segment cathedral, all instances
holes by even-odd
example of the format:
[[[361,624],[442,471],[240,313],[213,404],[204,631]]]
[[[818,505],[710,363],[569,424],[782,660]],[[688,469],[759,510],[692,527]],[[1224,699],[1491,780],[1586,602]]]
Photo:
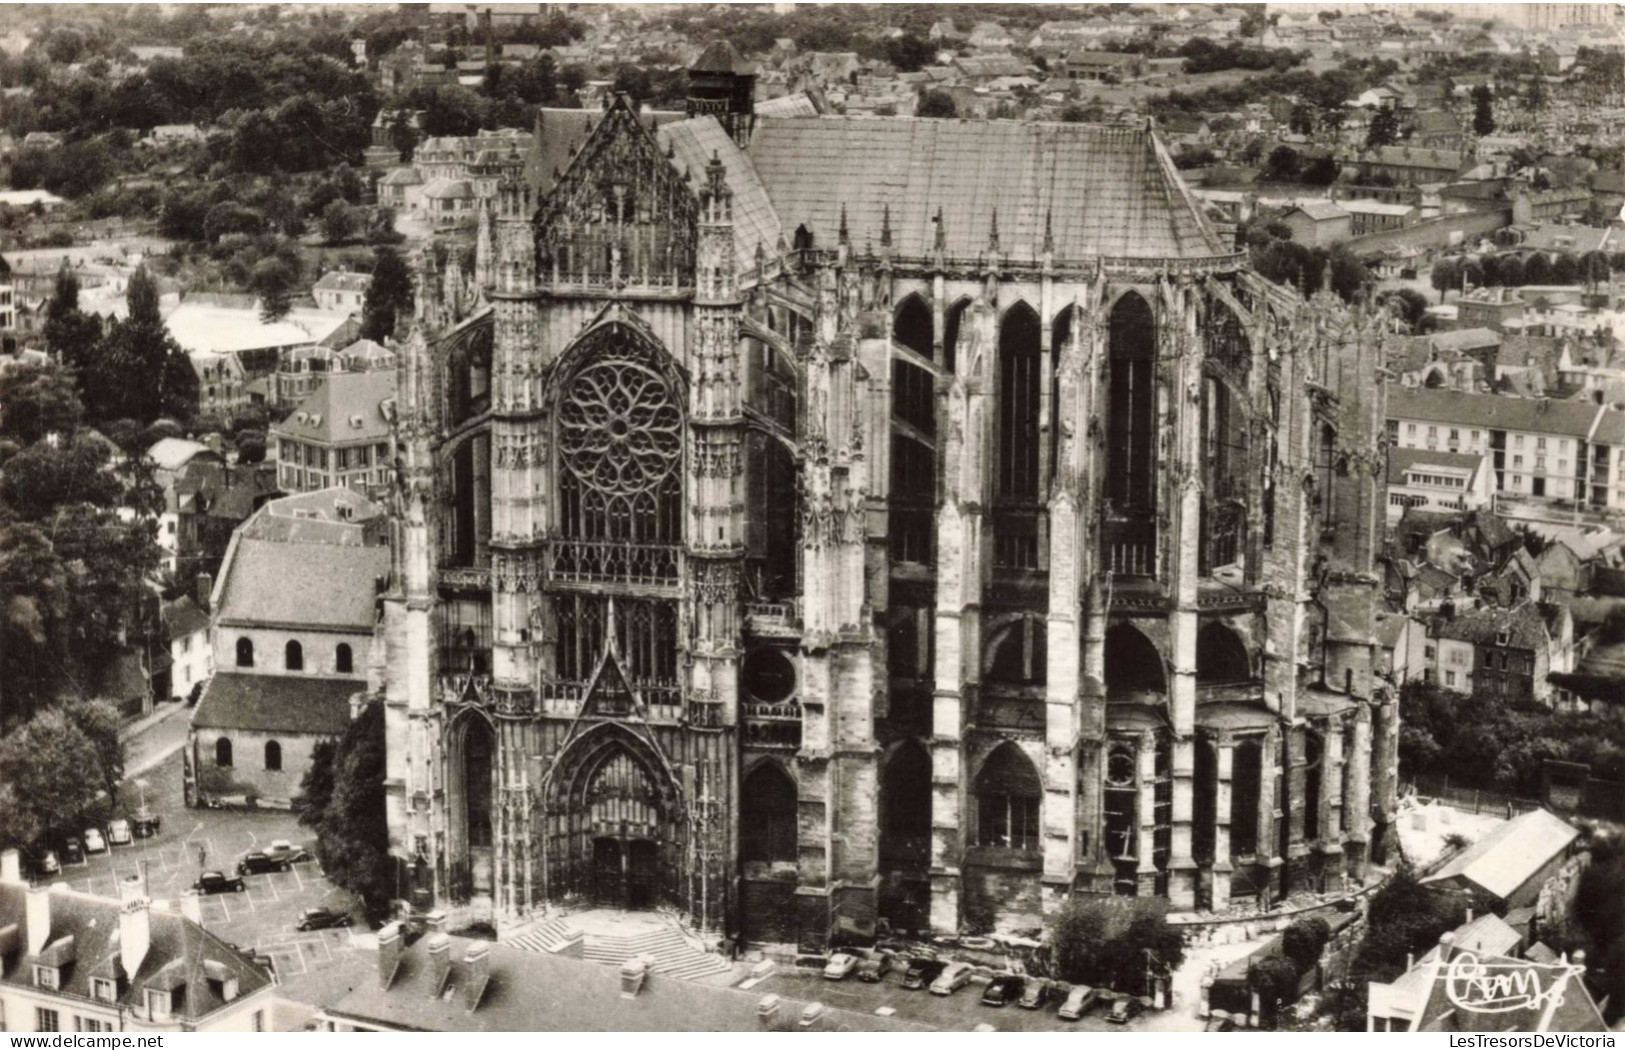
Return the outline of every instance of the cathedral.
[[[1293,892],[1357,886],[1393,841],[1398,701],[1377,675],[1375,551],[1384,515],[1384,316],[1270,284],[1186,188],[1151,127],[930,119],[754,116],[749,71],[721,44],[695,66],[687,115],[659,122],[620,99],[539,135],[541,158],[511,166],[479,218],[472,268],[423,255],[413,332],[401,345],[392,572],[381,584],[375,689],[387,712],[389,843],[415,902],[506,925],[556,903],[680,911],[699,927],[748,941],[822,943],[836,932],[1033,930],[1073,895],[1157,895],[1179,912],[1266,906]]]

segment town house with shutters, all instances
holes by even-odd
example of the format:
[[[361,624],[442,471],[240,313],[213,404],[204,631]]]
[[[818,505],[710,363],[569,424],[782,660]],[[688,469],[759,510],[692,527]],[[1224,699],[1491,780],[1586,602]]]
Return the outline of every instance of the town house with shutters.
[[[420,259],[416,324],[402,351],[392,577],[381,595],[391,845],[418,902],[508,925],[564,897],[632,908],[676,906],[709,928],[752,940],[823,940],[833,929],[1037,927],[1072,894],[1163,895],[1176,909],[1221,908],[1359,881],[1392,841],[1397,702],[1373,674],[1374,551],[1385,506],[1383,319],[1324,296],[1309,301],[1261,279],[1188,191],[1150,128],[1035,123],[753,116],[746,67],[723,44],[696,64],[689,117],[651,128],[617,98],[572,141],[541,141],[538,184],[507,177],[480,218],[471,273]]]

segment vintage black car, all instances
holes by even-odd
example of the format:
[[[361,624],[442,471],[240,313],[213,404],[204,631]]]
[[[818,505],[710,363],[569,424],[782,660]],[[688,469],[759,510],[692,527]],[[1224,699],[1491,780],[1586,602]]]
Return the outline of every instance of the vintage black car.
[[[1022,998],[1027,983],[1023,977],[1016,975],[1000,975],[994,977],[989,983],[982,996],[981,1001],[984,1005],[1003,1007]]]
[[[331,908],[319,907],[306,910],[295,928],[300,931],[308,931],[352,926],[351,914]]]
[[[230,877],[219,871],[205,871],[193,885],[193,889],[201,894],[208,895],[230,892],[243,892],[246,888],[246,884],[241,877]]]
[[[256,850],[246,854],[241,858],[236,866],[237,875],[250,875],[289,870],[291,866],[290,862],[274,858],[265,852]]]

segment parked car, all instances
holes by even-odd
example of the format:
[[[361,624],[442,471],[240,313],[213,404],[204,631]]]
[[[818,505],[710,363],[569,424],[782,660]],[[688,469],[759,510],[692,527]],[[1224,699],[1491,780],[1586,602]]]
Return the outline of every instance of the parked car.
[[[947,996],[968,984],[971,976],[972,969],[968,963],[954,962],[947,965],[930,986],[929,990],[933,994]]]
[[[886,973],[893,969],[896,957],[892,951],[876,949],[868,953],[859,963],[857,970],[858,980],[868,983],[876,983],[881,981]]]
[[[95,828],[89,828],[85,830],[83,839],[85,852],[89,854],[98,854],[107,851],[108,847],[101,831]]]
[[[246,888],[246,884],[241,877],[229,877],[221,871],[205,871],[193,885],[193,889],[202,894],[209,895],[230,892],[243,892]]]
[[[1017,1005],[1025,1009],[1037,1009],[1054,1000],[1063,989],[1049,980],[1035,979],[1028,982],[1024,991]]]
[[[330,908],[319,907],[305,910],[295,929],[305,931],[347,927],[351,926],[353,920],[349,913]]]
[[[57,854],[54,850],[46,849],[35,851],[29,851],[24,854],[24,862],[27,874],[35,878],[45,878],[57,875],[61,872],[61,866]]]
[[[856,956],[842,952],[838,952],[831,956],[823,972],[823,978],[838,981],[844,979],[852,973],[857,966],[859,961]]]
[[[275,840],[263,850],[266,855],[276,860],[289,864],[308,862],[313,859],[311,855],[304,847],[294,844],[287,840]]]
[[[131,820],[132,829],[135,836],[143,838],[156,836],[160,832],[161,818],[149,809],[151,808],[144,806],[138,808]]]
[[[904,989],[920,989],[929,987],[943,971],[947,965],[944,961],[926,958],[915,958],[907,965],[902,982]]]
[[[79,839],[73,836],[65,836],[62,840],[58,855],[62,864],[82,864],[85,860],[84,846]]]
[[[291,865],[286,861],[275,859],[263,851],[255,850],[244,855],[236,865],[236,871],[238,875],[251,875],[290,870]]]
[[[107,839],[110,846],[124,846],[133,844],[133,837],[130,823],[124,819],[115,819],[110,822],[108,829]]]
[[[1111,1007],[1106,1019],[1110,1023],[1121,1025],[1125,1025],[1140,1015],[1144,1010],[1144,1003],[1137,997],[1124,995],[1117,998],[1112,1002]]]
[[[1026,982],[1023,977],[1015,975],[997,975],[989,982],[981,998],[983,1005],[1002,1007],[1021,998],[1025,991]]]
[[[1058,1012],[1058,1017],[1063,1020],[1072,1021],[1079,1020],[1099,1004],[1100,998],[1098,989],[1087,985],[1075,985],[1070,991]]]

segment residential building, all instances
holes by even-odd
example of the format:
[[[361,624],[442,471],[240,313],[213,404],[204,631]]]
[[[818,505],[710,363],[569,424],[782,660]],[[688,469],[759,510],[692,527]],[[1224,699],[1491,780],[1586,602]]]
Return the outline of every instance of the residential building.
[[[1397,522],[1407,507],[1440,510],[1475,509],[1488,504],[1493,489],[1487,453],[1457,453],[1399,448],[1390,448],[1388,454],[1388,521]]]
[[[264,322],[257,307],[251,303],[238,304],[202,296],[188,296],[165,317],[165,324],[179,346],[189,354],[206,355],[211,364],[215,355],[235,358],[249,384],[251,398],[253,380],[274,374],[284,353],[324,343],[353,324],[351,312],[296,308],[280,321]],[[238,381],[234,373],[220,372],[221,384]],[[222,398],[230,400],[223,387]],[[263,396],[270,400],[269,390]]]
[[[1325,247],[1348,239],[1351,233],[1351,214],[1336,202],[1327,201],[1307,201],[1291,207],[1281,216],[1280,221],[1292,231],[1292,240],[1310,247]]]
[[[371,282],[371,274],[340,271],[330,271],[321,276],[313,286],[312,293],[318,307],[323,310],[342,312],[361,312],[367,290]]]
[[[290,492],[313,491],[339,485],[376,492],[389,482],[392,470],[390,423],[396,391],[396,372],[381,369],[361,372],[331,372],[287,418],[269,428],[269,437],[275,441],[281,487]]]
[[[1143,68],[1145,59],[1141,54],[1083,50],[1076,50],[1067,55],[1064,66],[1067,77],[1075,81],[1098,82],[1127,80],[1138,76]]]
[[[276,985],[272,973],[201,925],[194,898],[182,898],[180,913],[164,910],[149,900],[144,877],[136,873],[119,880],[117,898],[93,896],[65,886],[29,886],[21,874],[18,850],[0,851],[0,1029],[10,1032],[77,1033],[259,1032],[268,1030]]]
[[[0,256],[0,331],[9,332],[17,327],[17,311],[16,290],[11,277],[11,266]]]
[[[233,414],[252,403],[247,374],[240,358],[235,355],[206,352],[198,352],[187,355],[197,379],[197,408],[199,416],[229,420]]]
[[[955,929],[969,912],[1000,928],[1038,927],[1074,893],[1158,895],[1187,910],[1364,877],[1375,844],[1393,835],[1395,700],[1371,673],[1377,519],[1348,510],[1382,506],[1383,317],[1353,313],[1328,292],[1309,301],[1257,276],[1190,193],[1153,128],[1007,121],[691,116],[648,131],[626,100],[614,99],[539,201],[516,187],[499,193],[470,298],[454,303],[423,281],[417,335],[402,344],[394,530],[401,545],[382,596],[383,703],[391,746],[387,808],[392,852],[412,868],[410,889],[461,922],[521,915],[568,894],[634,909],[668,904],[749,941],[825,940],[838,921]],[[502,820],[497,770],[529,770],[527,820]],[[1294,484],[1268,487],[1270,457],[1309,467]],[[629,205],[610,214],[601,187],[630,171]],[[685,820],[692,798],[715,799],[715,825]],[[1222,770],[1231,770],[1228,821],[1217,810]],[[1156,395],[1157,368],[1174,368],[1168,398]],[[1039,364],[1060,352],[1055,393]],[[1265,659],[1271,645],[1308,661]],[[951,788],[932,770],[963,770]]]
[[[1338,199],[1337,204],[1349,217],[1351,236],[1359,236],[1402,228],[1416,222],[1420,211],[1413,205],[1358,198]]]
[[[1434,969],[1442,950],[1469,951],[1477,955],[1518,957],[1522,955],[1525,935],[1492,913],[1473,917],[1469,908],[1468,920],[1442,939],[1392,983],[1368,982],[1367,1032],[1408,1032],[1421,1012],[1429,990]]]
[[[1551,673],[1568,673],[1573,667],[1573,627],[1566,605],[1525,602],[1510,608],[1492,606],[1458,611],[1447,608],[1432,620],[1430,635],[1438,644],[1435,681],[1442,687],[1463,694],[1500,697],[1509,701],[1552,705],[1552,689],[1546,678]]]
[[[1401,185],[1414,185],[1450,182],[1464,168],[1467,158],[1458,151],[1397,145],[1381,147],[1362,152],[1348,160],[1357,167],[1363,182],[1375,175],[1388,175]]]
[[[1456,303],[1458,325],[1463,329],[1486,328],[1499,332],[1505,332],[1506,322],[1522,319],[1527,305],[1514,289],[1496,286],[1471,289],[1459,296]]]
[[[296,798],[316,743],[341,735],[351,716],[351,699],[367,689],[377,582],[388,575],[389,551],[376,524],[381,509],[346,488],[293,497],[290,505],[268,504],[234,534],[211,598],[211,638],[215,670],[192,715],[186,751],[185,788],[189,806],[212,803],[287,806]]]
[[[1397,387],[1390,391],[1388,402],[1390,443],[1400,448],[1490,453],[1496,493],[1508,496],[1585,501],[1589,498],[1590,464],[1590,437],[1603,408],[1591,401],[1573,402],[1472,393],[1453,390]]]
[[[209,603],[213,586],[212,578],[206,572],[197,576],[194,594],[186,594],[163,605],[162,622],[169,641],[170,657],[170,698],[177,701],[187,699],[204,685],[214,672],[213,650],[209,640]]]

